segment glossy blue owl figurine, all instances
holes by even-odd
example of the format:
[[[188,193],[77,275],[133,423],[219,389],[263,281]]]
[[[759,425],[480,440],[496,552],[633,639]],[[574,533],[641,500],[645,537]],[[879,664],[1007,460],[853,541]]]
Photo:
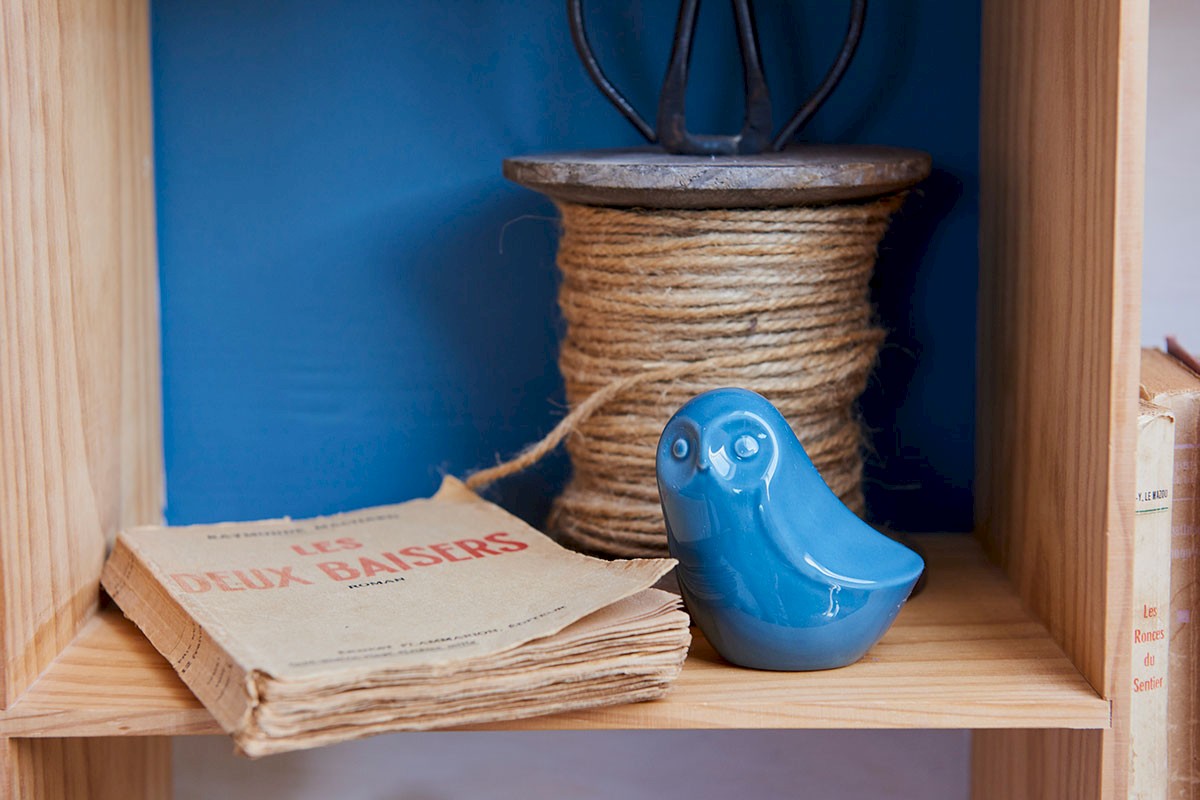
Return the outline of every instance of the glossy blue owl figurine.
[[[887,631],[925,567],[918,554],[867,526],[827,487],[783,416],[768,400],[749,390],[729,388],[706,392],[685,403],[666,425],[657,449],[657,477],[671,555],[678,560],[677,576],[689,612],[713,646],[727,661],[747,667],[772,670],[816,670],[840,667],[856,662]]]

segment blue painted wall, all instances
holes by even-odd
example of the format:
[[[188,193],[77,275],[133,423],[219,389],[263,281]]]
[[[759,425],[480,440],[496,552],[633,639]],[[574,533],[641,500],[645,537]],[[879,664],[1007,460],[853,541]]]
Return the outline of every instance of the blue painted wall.
[[[444,471],[458,475],[512,453],[548,430],[563,412],[557,353],[553,212],[547,201],[500,178],[500,161],[512,154],[639,143],[636,135],[590,86],[569,45],[561,0],[466,2],[153,0],[153,55],[169,520],[176,523],[320,513],[428,494]],[[973,438],[979,16],[977,3],[873,3],[860,53],[838,93],[806,133],[806,139],[912,145],[932,152],[938,172],[909,202],[885,241],[875,289],[881,320],[892,332],[862,410],[874,433],[867,488],[873,517],[907,529],[969,528]],[[819,80],[845,28],[843,4],[774,1],[758,3],[769,77],[781,107]],[[611,74],[649,115],[665,64],[675,5],[662,0],[616,4],[592,2],[594,38]],[[734,131],[740,120],[740,78],[726,3],[708,3],[703,11],[689,112],[698,129]],[[500,488],[501,500],[536,519],[568,466],[562,457]]]

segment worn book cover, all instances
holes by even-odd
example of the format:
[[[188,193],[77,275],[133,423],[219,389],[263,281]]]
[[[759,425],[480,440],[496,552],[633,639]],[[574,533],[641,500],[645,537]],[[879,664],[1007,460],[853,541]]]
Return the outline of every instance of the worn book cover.
[[[244,752],[256,755],[392,730],[468,724],[661,695],[680,668],[688,645],[687,620],[673,595],[648,589],[674,565],[670,559],[603,561],[569,551],[449,478],[433,498],[320,518],[176,527],[143,527],[121,532],[101,578],[105,589],[173,666]]]
[[[1147,348],[1142,351],[1140,376],[1143,396],[1155,404],[1169,409],[1175,417],[1174,456],[1174,475],[1172,483],[1171,598],[1169,615],[1170,681],[1167,718],[1168,724],[1170,789],[1168,796],[1173,800],[1190,800],[1200,796],[1200,628],[1197,623],[1200,606],[1200,438],[1200,377],[1177,360],[1161,350]]]
[[[1132,557],[1132,581],[1131,676],[1129,710],[1130,771],[1128,797],[1150,800],[1164,796],[1168,782],[1167,700],[1171,677],[1168,670],[1170,621],[1171,533],[1174,419],[1170,411],[1142,400],[1139,408],[1137,448],[1135,518]]]

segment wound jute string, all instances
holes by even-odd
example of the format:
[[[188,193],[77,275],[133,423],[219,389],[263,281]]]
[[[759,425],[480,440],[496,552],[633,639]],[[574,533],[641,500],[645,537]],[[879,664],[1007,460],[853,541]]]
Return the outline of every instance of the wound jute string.
[[[623,209],[559,203],[563,227],[557,260],[563,277],[559,300],[567,327],[559,358],[570,411],[545,438],[507,462],[471,475],[466,483],[475,489],[527,468],[565,441],[573,469],[571,481],[553,507],[548,527],[562,541],[587,551],[622,557],[666,555],[666,538],[654,473],[658,436],[673,413],[696,393],[734,385],[755,390],[770,399],[787,419],[830,488],[857,513],[863,511],[861,429],[855,407],[885,334],[873,324],[868,288],[879,242],[904,196],[899,194],[868,202],[814,207],[703,210]]]

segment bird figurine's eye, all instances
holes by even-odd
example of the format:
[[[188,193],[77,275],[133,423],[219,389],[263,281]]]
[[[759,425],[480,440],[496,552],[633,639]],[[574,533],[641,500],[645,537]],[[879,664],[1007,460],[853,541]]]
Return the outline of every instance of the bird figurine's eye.
[[[687,440],[684,438],[678,438],[673,443],[671,447],[672,454],[678,459],[683,459],[688,455],[689,447]]]
[[[747,459],[755,455],[759,450],[759,445],[755,438],[749,435],[742,435],[735,440],[734,447],[734,451],[737,456],[742,459]]]

